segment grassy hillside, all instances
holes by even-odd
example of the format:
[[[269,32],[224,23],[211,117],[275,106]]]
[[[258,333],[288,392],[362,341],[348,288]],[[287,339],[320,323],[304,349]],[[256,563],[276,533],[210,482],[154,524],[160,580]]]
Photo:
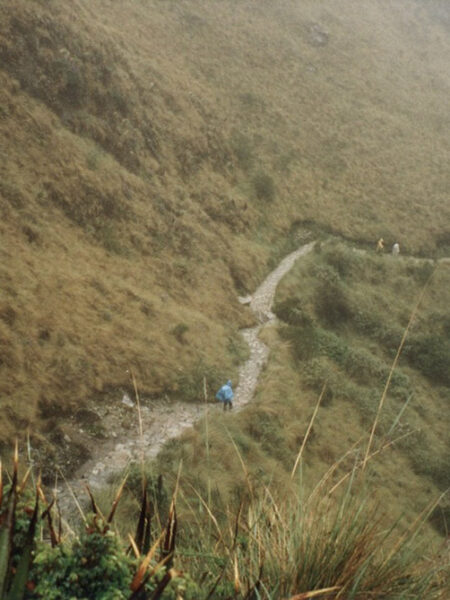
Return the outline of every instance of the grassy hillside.
[[[236,415],[211,414],[177,443],[168,443],[151,472],[176,474],[182,461],[185,490],[197,489],[217,507],[232,505],[241,497],[249,482],[262,495],[267,486],[282,496],[301,487],[306,499],[324,477],[323,490],[334,490],[331,497],[346,487],[353,469],[357,495],[364,489],[378,506],[385,524],[401,519],[402,527],[408,527],[429,506],[444,494],[436,508],[430,511],[426,534],[432,540],[447,532],[449,513],[448,505],[450,440],[448,407],[450,347],[448,340],[449,266],[404,260],[397,261],[391,257],[356,253],[341,243],[319,245],[317,251],[301,260],[281,284],[275,309],[280,321],[263,332],[271,353],[254,402]],[[425,292],[410,328],[380,412],[380,402],[398,348],[412,312],[428,280]],[[324,383],[326,388],[294,478],[292,472]],[[369,434],[375,422],[376,426],[363,479],[358,479],[369,442]],[[190,502],[195,504],[195,493],[187,491]]]
[[[310,2],[275,2],[137,1],[2,0],[0,19],[0,133],[2,140],[0,168],[0,356],[1,438],[5,442],[31,425],[43,445],[61,416],[68,420],[86,402],[117,401],[131,385],[129,368],[135,371],[141,392],[147,395],[184,394],[183,383],[201,371],[213,386],[223,373],[236,373],[238,358],[230,342],[251,318],[237,302],[237,293],[252,291],[289,239],[298,241],[307,228],[331,231],[370,245],[381,235],[390,243],[398,240],[406,253],[444,254],[449,245],[448,160],[448,9],[443,2],[402,0],[391,6],[382,1]],[[67,453],[83,452],[83,437],[71,420],[73,446]]]

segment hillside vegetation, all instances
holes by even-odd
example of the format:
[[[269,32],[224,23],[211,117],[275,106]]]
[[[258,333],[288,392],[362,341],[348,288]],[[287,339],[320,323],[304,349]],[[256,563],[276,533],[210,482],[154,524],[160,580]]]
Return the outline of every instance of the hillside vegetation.
[[[83,457],[86,440],[74,415],[86,404],[120,400],[123,391],[131,389],[130,368],[145,396],[184,395],[186,383],[207,378],[212,388],[225,373],[235,375],[239,358],[235,349],[238,329],[252,320],[237,301],[237,293],[251,292],[274,261],[307,230],[332,232],[371,245],[381,234],[389,244],[397,240],[405,253],[437,255],[447,252],[449,241],[448,167],[449,20],[446,2],[402,0],[393,4],[377,1],[273,2],[123,0],[0,0],[0,134],[2,139],[0,169],[0,359],[1,439],[5,445],[18,432],[33,428],[33,444],[53,456],[55,442],[75,463]]]
[[[248,478],[238,505],[222,508],[197,494],[188,505],[192,523],[177,516],[178,495],[187,498],[178,481],[169,505],[160,477],[154,487],[142,476],[128,478],[127,485],[140,487],[141,505],[134,510],[140,515],[133,535],[133,522],[127,521],[128,536],[124,539],[116,530],[113,521],[126,481],[121,483],[103,516],[92,494],[90,514],[83,515],[84,525],[77,534],[70,529],[62,536],[61,514],[47,498],[38,481],[27,488],[28,472],[23,479],[18,477],[16,453],[10,482],[4,487],[0,469],[0,509],[2,516],[0,535],[0,596],[6,600],[24,599],[67,600],[91,598],[97,600],[248,600],[252,598],[265,600],[322,598],[354,600],[423,598],[441,600],[448,596],[449,586],[444,557],[434,554],[429,546],[418,543],[417,536],[422,519],[414,522],[402,536],[395,527],[383,528],[376,513],[362,494],[351,497],[353,484],[346,484],[346,491],[333,498],[325,477],[310,496],[304,496],[301,483],[296,493],[282,492],[268,485],[260,496]]]
[[[167,444],[155,465],[150,466],[151,473],[176,473],[181,461],[183,465],[183,480],[207,496],[210,491],[214,506],[233,504],[249,481],[262,494],[266,486],[279,490],[297,489],[298,481],[292,475],[298,451],[302,445],[319,396],[326,385],[300,465],[301,481],[307,497],[326,475],[328,488],[340,487],[353,469],[360,473],[369,442],[369,431],[376,426],[363,486],[377,502],[386,524],[402,517],[403,526],[411,525],[428,504],[444,496],[438,508],[430,514],[427,535],[438,540],[437,534],[448,534],[449,505],[445,495],[450,486],[450,451],[448,402],[450,357],[448,304],[450,286],[448,265],[411,260],[396,261],[393,257],[355,252],[341,243],[325,244],[299,262],[281,284],[274,309],[279,318],[278,325],[265,329],[263,336],[272,351],[254,401],[235,417],[213,413],[175,443]],[[386,396],[378,417],[380,402],[402,337],[425,284],[425,291],[407,335],[399,363],[392,374]]]
[[[142,472],[146,473],[148,492],[165,515],[171,488],[179,489],[176,563],[196,581],[202,576],[202,592],[208,598],[210,581],[217,584],[213,598],[250,598],[255,584],[262,598],[308,599],[307,590],[327,598],[447,598],[449,575],[448,547],[450,446],[448,409],[450,349],[448,340],[450,273],[448,263],[363,252],[336,239],[315,245],[315,251],[301,258],[279,286],[274,309],[279,320],[264,329],[263,338],[272,350],[254,400],[235,415],[209,408],[204,418],[177,440],[170,440],[153,463],[129,469],[122,505],[118,508],[118,528],[124,536],[138,517]],[[113,499],[121,477],[97,499],[105,511]],[[406,557],[415,564],[406,576],[407,566]]]

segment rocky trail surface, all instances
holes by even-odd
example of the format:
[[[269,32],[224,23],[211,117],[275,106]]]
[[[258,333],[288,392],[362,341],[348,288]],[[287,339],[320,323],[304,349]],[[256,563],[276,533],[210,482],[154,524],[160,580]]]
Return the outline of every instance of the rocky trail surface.
[[[73,494],[81,499],[86,497],[86,485],[95,490],[103,486],[116,474],[127,468],[132,462],[154,458],[166,442],[179,436],[185,429],[189,428],[204,415],[206,410],[211,411],[221,410],[221,405],[184,403],[165,400],[140,401],[140,412],[136,404],[125,394],[116,411],[105,411],[101,414],[102,430],[106,432],[106,439],[99,439],[92,449],[92,457],[80,467],[74,477],[68,482],[68,486],[59,490],[59,501],[64,514],[69,514],[74,508]],[[314,245],[314,241],[301,247],[284,258],[277,267],[266,278],[251,297],[239,298],[241,303],[248,304],[258,320],[258,326],[240,331],[251,349],[248,360],[241,366],[233,404],[233,410],[239,410],[252,400],[261,370],[268,358],[269,349],[259,338],[259,333],[264,326],[276,318],[271,309],[277,286],[281,279],[292,267],[298,258],[310,252]]]

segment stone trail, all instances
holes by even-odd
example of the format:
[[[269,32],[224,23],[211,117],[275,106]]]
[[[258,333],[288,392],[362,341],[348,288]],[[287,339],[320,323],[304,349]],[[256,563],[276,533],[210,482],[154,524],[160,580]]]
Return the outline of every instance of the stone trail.
[[[133,462],[143,459],[147,460],[155,457],[166,442],[180,436],[185,429],[189,428],[204,415],[206,411],[218,411],[222,409],[221,405],[184,403],[165,400],[149,401],[142,399],[141,406],[142,437],[139,432],[139,421],[136,406],[121,407],[120,416],[112,411],[102,416],[102,422],[106,431],[111,434],[107,440],[100,440],[94,450],[92,458],[81,466],[73,479],[67,483],[78,498],[86,498],[85,485],[88,484],[94,490],[104,486],[114,475],[119,474]],[[265,324],[274,320],[275,316],[271,309],[277,285],[285,274],[290,270],[297,259],[312,250],[314,241],[301,247],[284,258],[275,270],[270,273],[251,297],[239,299],[244,303],[249,305],[260,323],[255,327],[242,330],[242,335],[249,345],[250,355],[247,361],[240,367],[238,384],[235,390],[234,411],[240,409],[250,402],[254,394],[261,370],[268,359],[269,349],[259,338],[259,333]],[[67,489],[60,488],[58,498],[64,515],[74,508],[73,498]]]

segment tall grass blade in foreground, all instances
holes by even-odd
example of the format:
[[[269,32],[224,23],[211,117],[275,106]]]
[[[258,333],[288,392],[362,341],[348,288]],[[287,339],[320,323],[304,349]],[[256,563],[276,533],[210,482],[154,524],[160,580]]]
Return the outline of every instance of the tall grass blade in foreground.
[[[385,529],[377,508],[365,494],[356,489],[360,484],[352,472],[346,489],[337,497],[324,494],[319,503],[316,488],[310,496],[298,490],[280,492],[266,488],[264,493],[253,493],[239,511],[233,528],[230,514],[217,515],[214,520],[220,529],[214,536],[208,536],[207,528],[196,525],[178,543],[179,561],[195,535],[198,559],[193,554],[187,563],[182,562],[195,579],[208,568],[207,584],[211,586],[207,598],[256,598],[266,600],[319,598],[349,600],[384,598],[391,600],[419,599],[442,600],[450,589],[443,579],[444,562],[434,565],[421,559],[423,550],[418,542],[417,534],[432,507],[428,509],[406,534],[399,535],[395,526]],[[218,536],[222,544],[217,545]]]

